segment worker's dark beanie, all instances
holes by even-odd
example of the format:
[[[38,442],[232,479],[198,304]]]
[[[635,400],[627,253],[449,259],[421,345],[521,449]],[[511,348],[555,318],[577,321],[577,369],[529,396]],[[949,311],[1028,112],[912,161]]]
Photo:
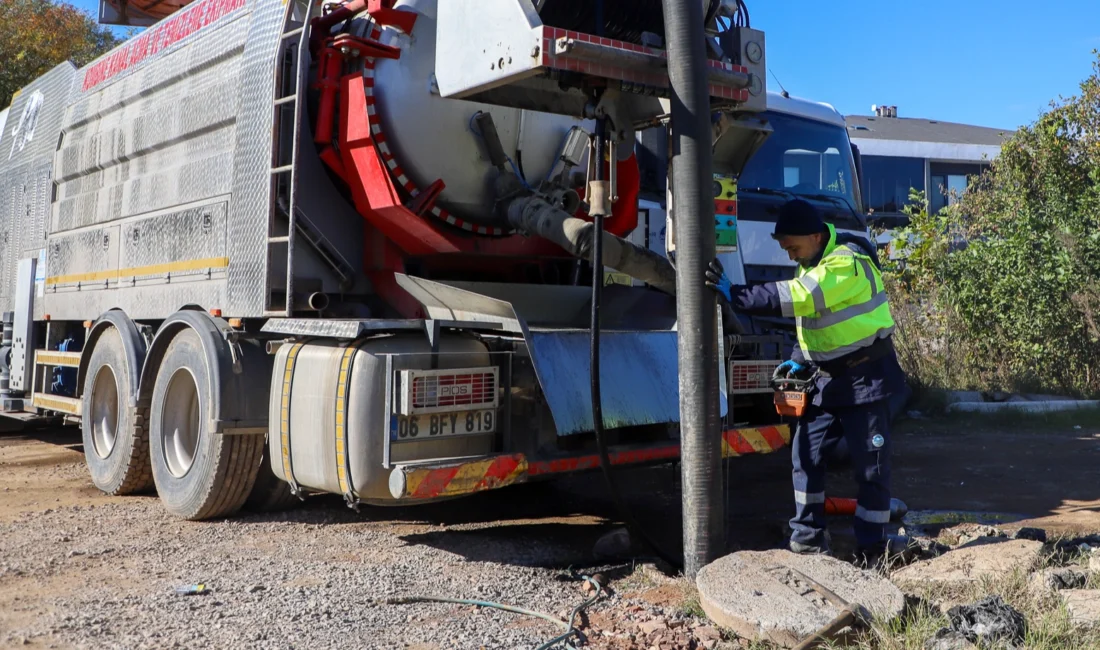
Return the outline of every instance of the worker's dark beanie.
[[[773,238],[784,236],[795,236],[808,235],[825,232],[825,226],[817,208],[806,201],[799,199],[786,202],[780,209],[774,231]]]

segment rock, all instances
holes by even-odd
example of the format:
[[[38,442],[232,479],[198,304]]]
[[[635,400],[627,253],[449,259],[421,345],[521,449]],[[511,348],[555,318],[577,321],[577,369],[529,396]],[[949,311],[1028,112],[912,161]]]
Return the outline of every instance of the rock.
[[[1012,539],[1024,539],[1037,541],[1046,543],[1047,539],[1047,535],[1045,530],[1037,528],[1028,527],[1024,527],[1017,530],[1011,535]]]
[[[1048,569],[1032,574],[1029,578],[1029,589],[1036,594],[1040,594],[1068,589],[1075,589],[1084,588],[1088,581],[1088,574],[1084,571],[1071,567],[1063,567],[1059,568]]]
[[[936,635],[928,640],[925,645],[925,650],[978,650],[978,647],[969,641],[961,634],[944,627],[936,633]]]
[[[667,629],[665,622],[660,620],[654,620],[650,621],[646,621],[639,625],[639,629],[647,636],[654,634],[658,631]]]
[[[894,584],[921,586],[959,586],[976,582],[984,578],[995,578],[1007,575],[1016,570],[1029,571],[1038,563],[1043,544],[1032,540],[996,540],[986,543],[961,548],[936,558],[912,564],[896,572],[893,576]]]
[[[593,555],[600,559],[615,559],[628,555],[632,545],[630,535],[627,529],[623,528],[619,528],[604,535],[597,540],[593,547]]]
[[[256,593],[267,589],[262,585],[256,584],[258,585],[253,585],[248,588],[248,593]]]
[[[902,592],[884,578],[873,572],[861,570],[849,564],[827,556],[803,556],[780,550],[759,552],[747,551],[733,553],[703,568],[696,579],[702,608],[711,620],[747,639],[768,641],[790,647],[829,622],[841,611],[842,605],[833,602],[799,574],[809,577],[846,601],[864,606],[880,621],[892,620],[904,610],[905,600]]]
[[[1100,625],[1100,590],[1073,589],[1060,592],[1073,624],[1080,627],[1091,627]]]
[[[1089,571],[1096,573],[1100,573],[1100,554],[1095,551],[1091,551],[1088,560],[1088,567]]]

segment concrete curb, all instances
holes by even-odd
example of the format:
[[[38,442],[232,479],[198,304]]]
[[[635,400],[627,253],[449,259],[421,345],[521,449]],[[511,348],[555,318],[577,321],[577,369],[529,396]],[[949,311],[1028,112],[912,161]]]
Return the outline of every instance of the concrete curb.
[[[990,413],[1015,411],[1029,413],[1059,412],[1079,410],[1100,409],[1100,400],[1062,400],[1060,401],[1037,401],[1033,402],[1023,401],[1001,402],[958,402],[947,405],[947,412],[953,412]]]

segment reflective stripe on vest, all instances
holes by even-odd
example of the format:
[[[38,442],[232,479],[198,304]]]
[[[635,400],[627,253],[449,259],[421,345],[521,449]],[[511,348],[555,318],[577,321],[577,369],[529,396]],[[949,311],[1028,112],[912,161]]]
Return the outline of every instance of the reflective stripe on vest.
[[[856,270],[838,283],[831,281],[819,271],[815,276],[810,274],[814,269],[801,268],[799,277],[791,281],[777,283],[783,315],[796,319],[797,338],[806,358],[811,361],[828,361],[848,355],[872,344],[878,339],[890,336],[894,330],[894,323],[882,281],[871,259],[843,246],[835,246],[835,230],[831,229],[830,243],[831,248],[818,265],[832,259],[835,266],[838,257],[851,258]],[[830,308],[826,289],[838,292],[831,295],[834,304],[840,299],[843,303]],[[852,278],[862,280],[860,288],[853,288]],[[813,306],[813,314],[807,314],[811,302]],[[825,283],[826,288],[821,287],[818,277]],[[796,310],[806,315],[798,316]]]

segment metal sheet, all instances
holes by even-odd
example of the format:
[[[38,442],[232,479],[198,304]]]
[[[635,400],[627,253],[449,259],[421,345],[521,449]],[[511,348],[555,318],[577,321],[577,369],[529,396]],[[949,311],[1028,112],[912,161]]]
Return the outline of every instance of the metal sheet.
[[[32,378],[34,341],[32,316],[34,307],[34,280],[37,258],[19,259],[16,283],[15,302],[10,370],[10,389],[17,391],[30,391]]]
[[[604,427],[611,428],[660,423],[679,422],[679,398],[677,336],[675,332],[650,332],[604,331],[601,335],[601,381]],[[564,436],[593,431],[589,371],[590,333],[586,330],[532,330],[527,338],[530,354],[559,435]],[[721,395],[721,415],[726,413],[726,398]]]
[[[295,4],[260,0],[252,0],[238,91],[240,97],[239,114],[249,117],[238,129],[233,165],[232,204],[230,209],[228,239],[232,265],[229,280],[226,312],[243,316],[259,316],[263,313],[267,288],[267,238],[270,213],[270,167],[273,144],[275,75],[276,55],[286,12]]]
[[[0,310],[14,310],[16,263],[23,258],[38,257],[44,243],[47,216],[52,196],[51,167],[67,102],[78,75],[75,66],[64,62],[25,87],[10,107],[5,127],[0,133]],[[35,302],[35,317],[41,317],[41,302]]]

